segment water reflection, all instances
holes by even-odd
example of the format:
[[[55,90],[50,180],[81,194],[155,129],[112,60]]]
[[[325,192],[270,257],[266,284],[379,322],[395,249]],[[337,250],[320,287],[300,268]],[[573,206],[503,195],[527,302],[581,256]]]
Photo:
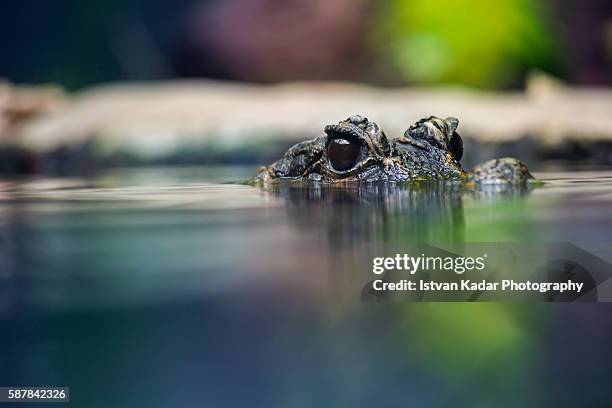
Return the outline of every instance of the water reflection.
[[[599,304],[578,308],[561,305],[366,303],[361,301],[361,274],[368,273],[371,256],[418,243],[522,240],[565,222],[544,217],[567,203],[545,188],[533,191],[474,191],[446,185],[365,185],[340,189],[281,187],[269,190],[234,185],[188,184],[182,179],[172,186],[141,187],[103,184],[99,181],[59,187],[14,185],[1,191],[0,217],[0,384],[70,385],[75,406],[350,406],[378,405],[463,406],[494,406],[501,397],[514,407],[558,400],[541,392],[543,383],[571,383],[573,366],[585,371],[592,390],[608,383],[608,366],[596,370],[597,362],[610,357],[605,341],[612,338],[609,309]],[[609,206],[601,205],[599,223],[604,232]],[[567,364],[555,357],[568,351]],[[583,188],[576,193],[586,201]]]
[[[364,184],[342,187],[311,186],[307,187],[277,186],[270,190],[270,193],[285,200],[288,215],[298,228],[313,229],[326,229],[330,245],[341,247],[355,241],[369,241],[383,243],[397,240],[419,242],[442,242],[463,241],[465,237],[465,223],[463,209],[461,185],[427,184],[408,186],[402,186],[395,184]]]
[[[440,183],[382,184],[375,183],[337,187],[314,185],[301,186],[287,185],[278,185],[262,191],[267,195],[283,200],[289,219],[298,231],[311,230],[323,231],[330,246],[341,248],[353,244],[366,243],[383,245],[409,243],[457,243],[480,240],[482,231],[476,230],[466,220],[465,199],[469,201],[468,217],[477,221],[476,226],[487,220],[487,216],[510,211],[515,213],[515,217],[505,222],[504,217],[498,217],[494,225],[488,224],[496,233],[506,228],[516,235],[512,238],[517,241],[522,237],[531,236],[531,230],[525,221],[530,216],[524,201],[533,190],[534,186],[510,187],[489,187],[470,190],[459,184]]]

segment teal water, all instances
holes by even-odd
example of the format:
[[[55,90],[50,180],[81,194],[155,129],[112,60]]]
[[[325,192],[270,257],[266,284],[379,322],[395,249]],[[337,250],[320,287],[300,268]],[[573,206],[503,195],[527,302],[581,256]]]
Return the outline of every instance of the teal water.
[[[369,304],[361,301],[359,276],[370,253],[415,242],[596,242],[604,246],[612,240],[612,171],[542,172],[535,175],[546,183],[540,188],[517,191],[467,191],[457,187],[376,185],[339,188],[286,188],[262,189],[228,182],[246,179],[256,171],[250,167],[114,170],[91,179],[13,178],[0,181],[0,314],[1,330],[0,383],[10,385],[70,385],[72,405],[89,407],[126,406],[246,405],[265,406],[337,406],[405,404],[451,406],[496,406],[503,397],[509,406],[602,403],[609,400],[612,315],[606,304]],[[543,391],[554,385],[556,393]]]

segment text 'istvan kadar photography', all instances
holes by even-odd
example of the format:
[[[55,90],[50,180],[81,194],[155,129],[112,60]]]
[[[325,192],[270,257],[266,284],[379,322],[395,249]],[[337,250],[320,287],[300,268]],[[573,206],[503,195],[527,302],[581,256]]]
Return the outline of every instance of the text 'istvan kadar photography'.
[[[49,2],[25,0],[3,6],[0,28],[0,376],[0,407],[358,407],[612,407],[612,2],[599,0],[229,0]]]

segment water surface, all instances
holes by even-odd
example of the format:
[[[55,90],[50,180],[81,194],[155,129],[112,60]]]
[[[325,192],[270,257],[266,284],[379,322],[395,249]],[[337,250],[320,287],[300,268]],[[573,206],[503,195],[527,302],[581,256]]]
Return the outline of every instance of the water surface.
[[[256,171],[249,167],[115,170],[90,179],[13,178],[0,181],[0,316],[1,328],[0,383],[8,385],[70,385],[73,406],[185,406],[189,405],[334,406],[405,404],[408,399],[416,405],[490,406],[506,399],[508,406],[563,403],[601,403],[609,397],[612,315],[608,305],[362,303],[358,276],[367,270],[370,255],[418,242],[596,242],[604,246],[612,240],[612,171],[544,172],[535,175],[546,183],[538,189],[469,191],[456,186],[361,185],[342,188],[256,188],[227,182],[245,179]],[[553,385],[558,393],[543,392]]]

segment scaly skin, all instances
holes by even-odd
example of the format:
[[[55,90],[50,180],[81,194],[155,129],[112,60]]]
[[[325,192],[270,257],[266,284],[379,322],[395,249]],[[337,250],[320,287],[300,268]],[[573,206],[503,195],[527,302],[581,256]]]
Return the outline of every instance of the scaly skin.
[[[334,125],[325,126],[324,135],[297,144],[289,149],[281,159],[269,166],[261,168],[254,182],[265,185],[281,181],[308,181],[328,184],[358,182],[399,182],[415,180],[454,180],[473,185],[521,185],[533,178],[524,164],[517,159],[507,158],[492,160],[475,167],[472,172],[466,173],[459,164],[463,153],[463,141],[455,131],[459,121],[454,118],[441,119],[433,116],[419,121],[406,130],[403,136],[389,141],[379,126],[360,115],[355,115]]]

